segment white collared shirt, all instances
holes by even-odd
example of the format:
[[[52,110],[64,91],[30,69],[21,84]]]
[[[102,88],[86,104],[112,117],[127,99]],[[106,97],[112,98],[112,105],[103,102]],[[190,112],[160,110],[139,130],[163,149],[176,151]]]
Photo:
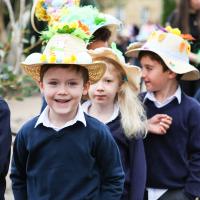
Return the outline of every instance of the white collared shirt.
[[[177,98],[179,105],[181,102],[181,90],[180,86],[179,86],[174,94],[166,99],[162,102],[159,102],[155,97],[154,93],[152,92],[147,92],[147,93],[144,98],[143,102],[147,101],[145,100],[147,99],[152,100],[150,101],[154,102],[155,106],[158,108],[164,107],[164,106],[168,104],[173,100],[176,98]]]
[[[71,120],[65,123],[63,126],[59,127],[54,126],[50,121],[49,118],[48,113],[49,115],[49,106],[47,105],[46,107],[40,115],[35,125],[35,129],[39,124],[42,124],[47,127],[54,129],[55,131],[59,131],[64,128],[67,127],[74,125],[77,121],[79,121],[83,123],[86,128],[86,122],[83,110],[81,105],[79,103],[78,110],[78,111],[74,119]]]
[[[119,113],[119,105],[118,104],[114,104],[114,110],[112,116],[104,123],[107,124],[112,121],[116,119],[118,117]],[[89,112],[89,108],[91,105],[92,104],[90,100],[87,101],[82,104],[83,109],[86,114],[90,115]]]
[[[168,189],[161,189],[147,188],[148,194],[148,200],[156,200],[160,198],[167,190]]]

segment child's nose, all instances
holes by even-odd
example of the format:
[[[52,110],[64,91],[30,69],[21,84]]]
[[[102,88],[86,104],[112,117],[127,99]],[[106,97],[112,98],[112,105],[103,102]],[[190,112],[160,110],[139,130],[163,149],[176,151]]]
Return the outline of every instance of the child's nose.
[[[67,94],[68,93],[67,88],[65,85],[63,85],[59,87],[59,94]]]
[[[146,77],[146,71],[144,70],[142,70],[141,77],[144,78]]]
[[[97,84],[96,89],[100,91],[104,90],[104,86],[102,81],[99,81]]]

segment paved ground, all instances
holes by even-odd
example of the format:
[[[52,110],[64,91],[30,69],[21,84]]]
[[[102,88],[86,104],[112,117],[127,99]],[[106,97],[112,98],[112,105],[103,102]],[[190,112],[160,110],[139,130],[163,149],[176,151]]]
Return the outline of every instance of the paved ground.
[[[41,105],[41,99],[40,95],[36,96],[27,98],[22,101],[12,100],[8,100],[7,102],[9,106],[11,113],[11,126],[12,132],[17,132],[24,122],[31,118],[39,113]],[[6,200],[14,200],[11,189],[11,185],[9,177],[9,173],[8,172],[7,181],[7,187],[5,197]],[[14,136],[13,139],[14,141]]]

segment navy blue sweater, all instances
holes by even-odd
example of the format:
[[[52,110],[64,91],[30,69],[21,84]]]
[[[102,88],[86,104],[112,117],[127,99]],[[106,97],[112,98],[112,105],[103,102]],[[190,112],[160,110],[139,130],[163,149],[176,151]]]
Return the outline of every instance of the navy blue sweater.
[[[124,175],[121,164],[119,152],[115,142],[107,127],[97,120],[86,115],[87,126],[86,127],[80,122],[78,122],[74,125],[63,129],[57,132],[50,128],[44,127],[41,123],[36,129],[34,127],[38,117],[35,118],[25,124],[21,129],[17,135],[14,146],[11,173],[12,184],[15,200],[74,200],[119,200],[123,191]]]
[[[10,119],[10,111],[8,106],[6,102],[1,98],[0,99],[0,200],[4,200],[4,195],[6,186],[6,182],[5,178],[7,174],[8,169],[10,160],[10,156],[11,138]]]
[[[147,99],[145,102],[148,118],[150,118],[154,115],[159,113],[166,114],[173,118],[172,124],[169,129],[165,135],[161,135],[149,134],[145,140],[145,147],[147,163],[147,186],[155,188],[166,188],[171,189],[184,188],[185,192],[193,196],[200,196],[200,122],[199,124],[200,116],[200,104],[195,100],[182,93],[181,101],[180,105],[176,98],[172,102],[161,108],[155,107],[154,103]]]
[[[107,124],[119,148],[121,156],[121,159],[125,174],[125,182],[123,196],[122,194],[121,200],[143,200],[144,193],[146,181],[146,164],[144,148],[142,139],[134,139],[130,140],[126,137],[122,128],[120,120],[120,116],[119,115],[116,119],[111,122]]]

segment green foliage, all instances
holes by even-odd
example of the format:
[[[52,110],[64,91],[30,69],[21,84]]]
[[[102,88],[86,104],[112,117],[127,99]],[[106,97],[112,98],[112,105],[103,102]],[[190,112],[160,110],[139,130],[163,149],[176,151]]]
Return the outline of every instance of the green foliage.
[[[28,76],[24,75],[17,75],[13,73],[13,68],[10,66],[6,64],[1,64],[0,69],[0,96],[7,99],[14,98],[18,100],[23,100],[24,96],[25,97],[31,96],[38,93],[39,91],[38,87],[34,81]]]
[[[176,5],[176,1],[174,0],[163,0],[163,6],[162,21],[162,22],[163,27],[166,23],[167,19],[174,9],[175,9]]]

